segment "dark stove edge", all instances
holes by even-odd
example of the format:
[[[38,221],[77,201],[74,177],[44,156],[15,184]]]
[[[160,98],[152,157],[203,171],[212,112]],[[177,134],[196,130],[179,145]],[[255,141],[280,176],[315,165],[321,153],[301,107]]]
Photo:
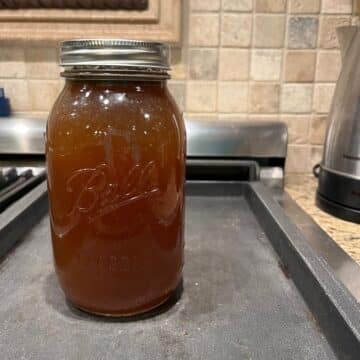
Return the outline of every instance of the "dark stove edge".
[[[360,308],[358,302],[341,281],[337,277],[325,260],[318,256],[308,243],[304,234],[286,214],[284,210],[267,189],[260,182],[246,184],[245,195],[254,213],[278,255],[282,264],[287,270],[291,278],[303,297],[332,347],[340,359],[357,359],[360,352]]]
[[[23,236],[32,229],[34,225],[45,215],[48,209],[48,199],[47,194],[46,181],[43,181],[28,193],[10,206],[0,214],[0,261],[16,244],[20,242]]]

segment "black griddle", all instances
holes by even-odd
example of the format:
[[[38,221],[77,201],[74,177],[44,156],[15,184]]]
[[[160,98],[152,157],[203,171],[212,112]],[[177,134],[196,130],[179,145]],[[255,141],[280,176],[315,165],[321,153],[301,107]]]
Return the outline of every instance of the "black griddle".
[[[59,287],[53,268],[45,183],[40,185],[18,203],[6,210],[17,214],[10,222],[20,223],[31,215],[32,219],[22,227],[21,243],[3,257],[0,266],[0,349],[3,359],[128,359],[358,359],[360,352],[360,313],[357,301],[337,278],[325,261],[317,255],[307,243],[304,235],[288,216],[266,187],[258,181],[216,181],[192,180],[187,183],[186,209],[185,256],[183,287],[171,301],[156,311],[142,317],[116,320],[92,316],[75,309],[67,303]],[[13,238],[18,226],[12,226],[13,231],[1,232],[1,238]]]

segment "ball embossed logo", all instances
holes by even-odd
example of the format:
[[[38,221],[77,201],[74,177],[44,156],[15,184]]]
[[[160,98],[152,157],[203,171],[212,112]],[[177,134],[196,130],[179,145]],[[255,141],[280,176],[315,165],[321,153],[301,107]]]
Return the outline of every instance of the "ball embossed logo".
[[[74,184],[80,182],[82,186],[79,191],[75,202],[69,214],[70,215],[83,214],[88,216],[89,223],[120,208],[142,199],[149,198],[160,192],[158,181],[158,174],[156,165],[154,161],[150,161],[144,165],[136,164],[124,178],[120,183],[112,176],[108,164],[101,164],[94,168],[81,169],[74,172],[68,180],[66,184],[66,190],[69,192],[76,192]]]

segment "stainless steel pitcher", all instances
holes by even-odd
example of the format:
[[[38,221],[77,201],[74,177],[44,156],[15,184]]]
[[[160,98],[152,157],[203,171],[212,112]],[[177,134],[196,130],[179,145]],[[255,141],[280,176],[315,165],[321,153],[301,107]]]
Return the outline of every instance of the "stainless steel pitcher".
[[[360,28],[356,26],[346,26],[337,29],[342,59],[342,68],[336,86],[328,119],[328,126],[322,162],[320,165],[319,184],[317,195],[317,203],[319,207],[326,211],[344,219],[360,223]]]

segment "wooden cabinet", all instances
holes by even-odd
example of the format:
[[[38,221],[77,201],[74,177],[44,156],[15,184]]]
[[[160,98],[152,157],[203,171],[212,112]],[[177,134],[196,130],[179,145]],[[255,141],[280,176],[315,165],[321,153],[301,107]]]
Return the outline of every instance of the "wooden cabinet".
[[[58,41],[72,38],[107,37],[141,39],[163,41],[174,43],[180,41],[180,34],[181,0],[150,0],[146,10],[107,10],[65,9],[0,9],[0,40],[49,41]]]

